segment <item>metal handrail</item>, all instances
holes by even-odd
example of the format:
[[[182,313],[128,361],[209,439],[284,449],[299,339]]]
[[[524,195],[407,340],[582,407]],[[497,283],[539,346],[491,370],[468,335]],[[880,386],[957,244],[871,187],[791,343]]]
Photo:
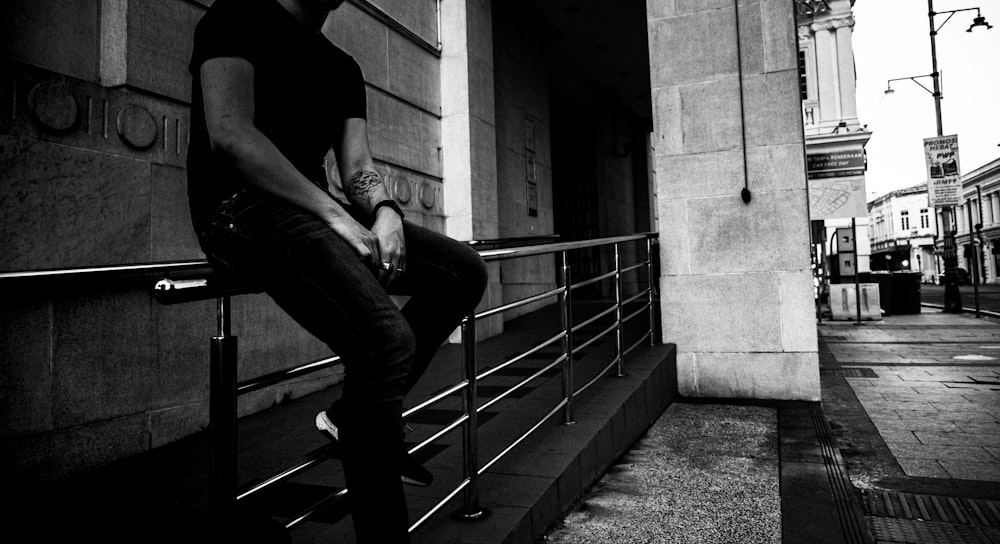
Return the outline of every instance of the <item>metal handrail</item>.
[[[104,279],[137,274],[168,274],[173,273],[211,270],[211,265],[207,259],[103,265],[0,272],[0,281],[32,279]],[[606,245],[610,243],[642,240],[657,234],[653,232],[625,236],[602,238],[580,241],[530,245],[501,249],[481,250],[480,254],[487,262],[492,261]],[[465,243],[473,247],[478,243],[485,243],[474,240]],[[494,243],[499,240],[490,240],[485,242]]]
[[[461,426],[463,430],[463,481],[408,529],[412,532],[457,495],[464,492],[465,500],[461,515],[469,519],[480,519],[485,511],[479,507],[478,477],[561,410],[564,423],[572,423],[573,399],[615,367],[619,376],[624,358],[645,341],[655,342],[654,326],[656,290],[653,285],[656,232],[613,237],[477,250],[486,262],[552,254],[560,256],[562,277],[558,287],[467,316],[462,326],[465,376],[458,383],[448,386],[404,412],[405,418],[461,392],[464,406],[460,416],[408,450],[413,454]],[[236,380],[236,337],[231,334],[230,296],[261,292],[258,288],[212,270],[207,260],[182,261],[7,272],[0,272],[0,282],[22,280],[101,280],[133,275],[162,275],[154,287],[154,297],[164,305],[217,299],[217,334],[212,337],[211,395],[213,472],[211,483],[213,507],[227,509],[257,492],[318,465],[324,460],[324,449],[295,465],[237,494],[235,473],[236,400],[237,396],[330,367],[341,361],[336,355],[240,382]],[[522,387],[560,365],[563,373],[563,396],[549,412],[480,467],[478,463],[478,414]],[[563,330],[520,353],[480,371],[477,362],[475,332],[477,321],[554,297],[561,306]],[[477,406],[477,382],[560,341],[564,352],[516,384]],[[613,332],[617,333],[617,351],[611,362],[584,385],[574,389],[573,376],[574,358],[594,341]],[[615,285],[615,304],[578,324],[574,324],[570,308],[574,290],[613,278]],[[615,248],[615,270],[573,283],[568,258],[569,251],[608,246]],[[650,327],[632,346],[622,346],[623,325],[648,310]],[[346,489],[317,501],[285,524],[289,530],[326,506],[346,497]],[[646,289],[626,299],[622,296],[622,276],[628,273],[646,269]],[[574,337],[581,329],[613,313],[616,322],[581,345],[574,345]],[[621,266],[620,244],[646,242],[646,259],[630,266]],[[639,309],[625,316],[622,307],[643,298],[647,299]]]

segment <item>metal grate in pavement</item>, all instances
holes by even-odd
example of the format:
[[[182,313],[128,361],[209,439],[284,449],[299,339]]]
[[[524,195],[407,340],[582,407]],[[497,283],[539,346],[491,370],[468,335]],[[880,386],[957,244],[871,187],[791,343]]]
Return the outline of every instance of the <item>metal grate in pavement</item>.
[[[866,489],[861,491],[866,515],[921,521],[929,521],[1000,528],[1000,501],[995,501],[932,495],[917,494]]]
[[[903,544],[992,544],[990,538],[977,527],[957,524],[928,521],[909,520],[880,517],[867,517],[868,523],[877,542],[889,542]]]
[[[838,368],[820,369],[820,376],[864,377],[871,378],[876,378],[880,377],[870,368],[860,367],[852,367],[850,368]]]

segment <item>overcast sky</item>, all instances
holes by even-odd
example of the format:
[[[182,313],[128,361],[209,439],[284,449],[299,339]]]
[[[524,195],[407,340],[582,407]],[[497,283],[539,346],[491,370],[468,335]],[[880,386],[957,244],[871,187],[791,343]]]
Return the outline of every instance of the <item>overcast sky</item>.
[[[925,75],[932,72],[927,0],[857,0],[854,9],[853,48],[857,73],[857,101],[859,120],[873,134],[866,148],[868,160],[866,179],[868,200],[894,190],[926,182],[922,139],[937,136],[933,96],[911,80],[892,82],[893,94],[884,95],[887,79]],[[938,68],[942,75],[942,114],[944,135],[958,134],[961,173],[966,174],[1000,156],[1000,4],[1000,0],[934,0],[934,12],[978,7],[993,28],[987,31],[966,32],[977,12],[971,11],[957,13],[942,27],[948,15],[937,15],[934,19],[939,31],[936,39]],[[933,88],[930,76],[916,79],[929,89]]]

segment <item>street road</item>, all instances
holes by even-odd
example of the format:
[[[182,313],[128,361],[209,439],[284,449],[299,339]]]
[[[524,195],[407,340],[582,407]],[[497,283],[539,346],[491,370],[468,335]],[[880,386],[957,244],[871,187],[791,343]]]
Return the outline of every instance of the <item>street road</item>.
[[[1000,285],[996,284],[979,285],[978,290],[979,309],[994,312],[1000,312]],[[922,284],[921,289],[921,302],[939,305],[944,305],[944,285]],[[975,308],[976,304],[975,288],[970,285],[962,285],[959,289],[962,308]]]

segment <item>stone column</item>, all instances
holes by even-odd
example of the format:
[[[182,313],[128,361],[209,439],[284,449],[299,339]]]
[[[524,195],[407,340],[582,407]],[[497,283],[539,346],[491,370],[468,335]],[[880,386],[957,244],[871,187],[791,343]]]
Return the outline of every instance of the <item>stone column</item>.
[[[660,277],[664,341],[677,344],[680,394],[691,396],[818,400],[820,396],[815,312],[810,267],[809,223],[804,158],[804,142],[796,60],[796,29],[792,0],[740,2],[738,46],[737,17],[731,1],[693,2],[647,1],[653,108],[654,179],[657,187],[662,266]],[[753,196],[747,204],[740,196],[746,184]]]
[[[819,108],[820,112],[817,124],[823,126],[830,124],[836,125],[841,117],[841,103],[839,73],[837,58],[837,44],[830,22],[821,23],[814,23],[811,28],[814,32],[817,62],[817,85]],[[823,68],[828,66],[828,70]]]
[[[441,62],[442,166],[444,182],[444,205],[447,235],[460,240],[493,239],[498,237],[497,171],[493,75],[491,3],[487,0],[455,0],[440,3],[442,54]],[[488,289],[484,297],[484,305],[500,305],[502,297],[497,263],[492,264]],[[496,317],[489,321],[488,329],[482,331],[486,336],[502,332],[502,318]]]
[[[1000,223],[1000,196],[996,193],[990,193],[990,205],[993,210],[993,220],[989,222],[992,224]]]
[[[855,95],[856,91],[856,79],[852,43],[852,35],[854,23],[853,17],[844,17],[832,21],[836,39],[839,63],[837,67],[839,75],[839,91],[841,115],[841,119],[846,121],[852,127],[857,125],[857,112]]]

